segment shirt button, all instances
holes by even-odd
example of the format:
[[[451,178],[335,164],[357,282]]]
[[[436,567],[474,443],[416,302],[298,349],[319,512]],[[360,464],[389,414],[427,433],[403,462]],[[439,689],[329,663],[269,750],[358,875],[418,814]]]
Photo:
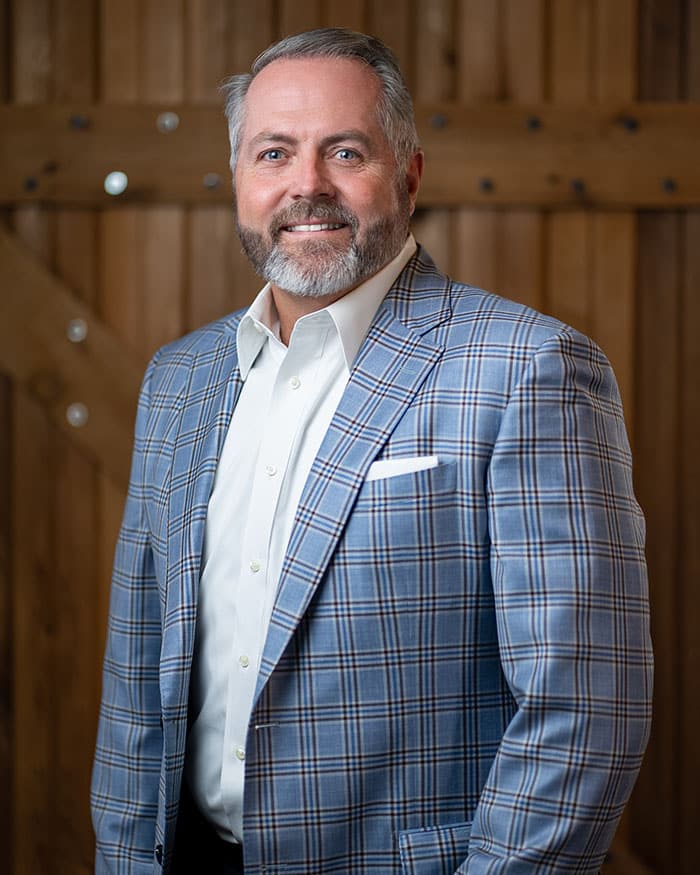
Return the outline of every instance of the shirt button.
[[[251,571],[255,573],[259,571],[261,567],[261,563],[257,560],[252,560],[249,565]]]
[[[292,389],[297,389],[301,386],[301,382],[298,376],[293,376],[289,381],[289,385],[290,385]]]
[[[236,758],[240,761],[244,761],[245,759],[245,750],[241,747],[237,747],[235,750],[235,754]]]
[[[239,658],[239,664],[244,668],[245,668],[249,667],[250,661],[247,655],[241,655]]]
[[[269,477],[274,477],[277,472],[277,468],[273,465],[268,465],[264,468],[266,473]]]

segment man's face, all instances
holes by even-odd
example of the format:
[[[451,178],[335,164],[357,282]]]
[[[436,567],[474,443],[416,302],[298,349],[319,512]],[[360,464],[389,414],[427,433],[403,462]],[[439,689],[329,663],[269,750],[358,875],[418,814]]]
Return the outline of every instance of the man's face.
[[[243,246],[255,269],[278,290],[311,297],[341,296],[378,271],[399,252],[405,241],[422,170],[422,155],[415,155],[406,171],[400,172],[378,119],[377,106],[381,86],[374,72],[358,62],[346,59],[306,58],[277,60],[264,68],[251,84],[246,100],[246,114],[235,173],[236,223]]]

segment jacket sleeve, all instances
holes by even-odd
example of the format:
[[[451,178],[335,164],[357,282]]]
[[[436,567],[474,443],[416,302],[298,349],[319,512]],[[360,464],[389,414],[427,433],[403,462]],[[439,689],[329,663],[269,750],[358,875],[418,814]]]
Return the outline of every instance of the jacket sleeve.
[[[161,640],[161,614],[145,504],[144,457],[149,406],[149,384],[155,363],[151,363],[145,377],[139,401],[131,477],[123,520],[116,550],[111,593],[109,621],[103,671],[103,689],[91,790],[92,817],[96,836],[96,873],[134,874],[153,872],[159,776],[161,770],[162,738],[159,681],[159,659]]]
[[[487,482],[493,587],[502,667],[517,707],[500,745],[474,817],[468,858],[458,871],[470,875],[531,875],[535,873],[598,873],[637,775],[649,732],[652,670],[644,548],[644,521],[632,491],[631,462],[616,382],[606,358],[590,340],[567,328],[537,349],[509,400],[494,449]]]

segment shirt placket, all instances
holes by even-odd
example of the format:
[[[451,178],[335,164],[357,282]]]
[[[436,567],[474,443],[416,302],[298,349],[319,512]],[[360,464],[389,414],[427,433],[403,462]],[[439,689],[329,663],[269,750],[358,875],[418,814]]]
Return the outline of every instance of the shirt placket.
[[[280,494],[292,458],[293,450],[312,392],[328,328],[315,332],[316,344],[311,344],[313,333],[307,329],[296,336],[280,362],[265,419],[254,478],[248,519],[244,528],[235,612],[236,620],[232,638],[231,662],[233,667],[229,682],[222,777],[222,786],[231,788],[242,781],[245,766],[247,729],[269,616],[277,584],[277,571],[270,566],[271,533],[275,524]],[[233,824],[239,824],[243,812],[233,809],[226,811]],[[235,798],[231,793],[224,792],[224,799]]]

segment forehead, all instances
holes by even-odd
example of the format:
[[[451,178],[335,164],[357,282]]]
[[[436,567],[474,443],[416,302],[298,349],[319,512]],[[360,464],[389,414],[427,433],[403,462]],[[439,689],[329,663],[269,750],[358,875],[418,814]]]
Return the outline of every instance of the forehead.
[[[277,60],[265,67],[253,80],[247,93],[243,136],[244,141],[263,130],[279,130],[283,132],[320,128],[361,128],[369,134],[379,133],[377,106],[381,88],[378,77],[368,66],[358,61],[344,58],[298,58]]]

